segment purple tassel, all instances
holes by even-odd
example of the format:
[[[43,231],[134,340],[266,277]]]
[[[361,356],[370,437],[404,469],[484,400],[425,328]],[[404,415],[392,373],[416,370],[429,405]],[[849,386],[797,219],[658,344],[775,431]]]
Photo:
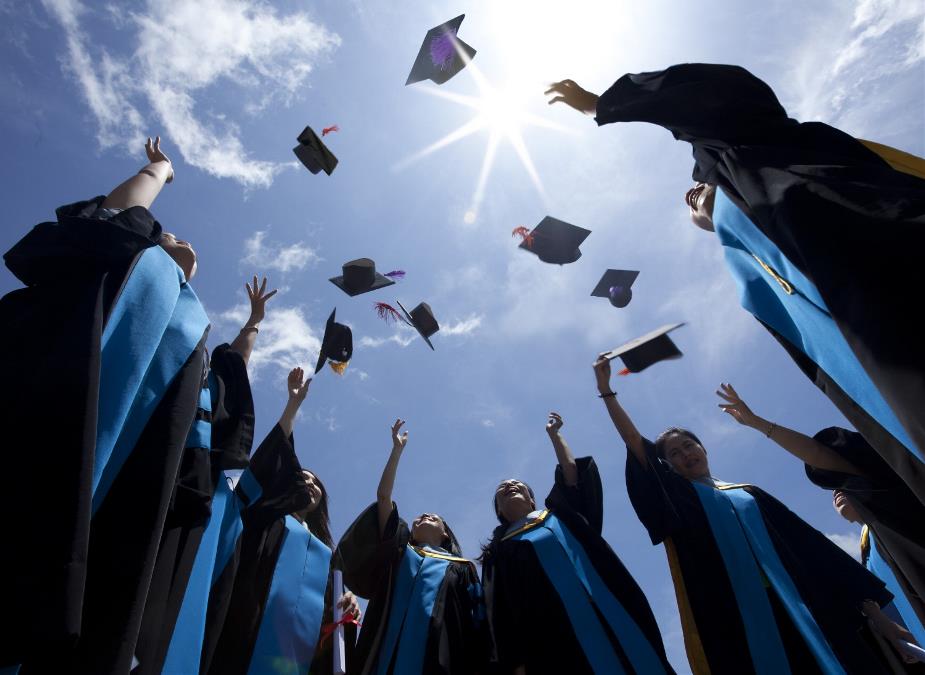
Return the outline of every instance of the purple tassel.
[[[393,279],[403,279],[405,276],[405,271],[401,270],[394,270],[383,275]]]
[[[430,48],[430,54],[433,65],[443,70],[447,70],[451,66],[456,53],[455,43],[456,35],[448,30],[431,39]]]

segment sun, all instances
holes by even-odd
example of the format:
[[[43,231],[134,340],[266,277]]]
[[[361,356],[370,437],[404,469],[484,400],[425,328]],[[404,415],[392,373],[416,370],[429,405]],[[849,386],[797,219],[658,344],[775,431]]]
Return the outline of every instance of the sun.
[[[396,164],[393,169],[400,170],[449,145],[480,131],[488,131],[488,140],[470,206],[462,219],[467,224],[475,224],[499,145],[504,142],[511,145],[541,198],[546,201],[545,191],[523,137],[522,130],[529,126],[542,127],[568,133],[570,130],[532,114],[525,112],[528,96],[526,92],[513,86],[497,87],[491,84],[474,64],[469,62],[467,69],[475,81],[479,91],[479,96],[462,95],[433,87],[421,87],[416,90],[468,107],[475,112],[475,117],[433,143]]]

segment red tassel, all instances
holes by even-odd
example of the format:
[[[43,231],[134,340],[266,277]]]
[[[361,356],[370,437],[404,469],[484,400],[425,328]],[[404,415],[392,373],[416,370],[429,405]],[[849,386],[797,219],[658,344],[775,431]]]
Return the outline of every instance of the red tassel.
[[[519,226],[514,228],[512,232],[512,236],[520,236],[528,248],[532,248],[534,238],[529,229],[524,226]]]
[[[374,307],[379,317],[388,323],[398,320],[404,320],[402,315],[393,307],[384,302],[374,302]]]
[[[329,127],[323,128],[322,133],[323,137],[327,135],[328,133],[335,132],[339,131],[339,127],[336,124]]]
[[[624,369],[618,372],[617,375],[621,376],[625,376],[631,374],[631,372],[628,368],[624,368]]]

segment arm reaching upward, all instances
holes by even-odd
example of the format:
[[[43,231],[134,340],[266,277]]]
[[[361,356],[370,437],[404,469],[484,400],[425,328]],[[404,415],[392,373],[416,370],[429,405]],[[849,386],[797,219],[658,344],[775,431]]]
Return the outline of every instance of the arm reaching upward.
[[[615,394],[610,387],[611,368],[610,361],[601,355],[593,364],[598,390],[606,406],[607,410],[614,425],[623,440],[626,444],[628,449],[642,466],[647,466],[647,461],[644,444],[641,436],[631,419],[619,403]]]
[[[379,528],[380,536],[384,534],[386,526],[392,511],[392,493],[396,474],[401,454],[408,439],[408,431],[400,432],[405,420],[397,419],[391,428],[393,445],[389,458],[383,471],[377,491],[377,503]]]
[[[152,143],[150,136],[147,140],[145,148],[149,163],[136,174],[119,185],[110,193],[102,204],[103,208],[125,209],[135,206],[150,207],[166,183],[170,183],[173,179],[174,175],[172,164],[159,147],[160,138],[158,135]]]
[[[566,485],[571,487],[577,485],[578,481],[578,473],[577,466],[571,451],[560,431],[564,423],[562,416],[555,412],[550,412],[546,426],[546,430],[554,447],[559,464],[562,470],[562,474]]]
[[[246,365],[247,364],[257,338],[258,326],[265,316],[265,303],[278,292],[275,289],[266,293],[267,281],[265,276],[258,288],[258,279],[256,274],[253,278],[253,289],[247,282],[245,286],[249,297],[251,308],[250,316],[230,346],[232,350],[241,355]]]
[[[311,381],[311,377],[303,382],[304,372],[301,368],[297,367],[290,371],[287,381],[288,397],[286,405],[278,423],[287,438],[292,434],[295,418],[299,408],[306,397]]]

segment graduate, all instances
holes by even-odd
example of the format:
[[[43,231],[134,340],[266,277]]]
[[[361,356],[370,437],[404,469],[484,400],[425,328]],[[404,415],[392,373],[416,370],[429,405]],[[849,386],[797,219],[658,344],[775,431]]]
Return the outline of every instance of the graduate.
[[[236,494],[242,502],[243,532],[241,536],[240,556],[228,609],[220,636],[209,664],[209,672],[219,675],[274,675],[280,673],[302,674],[325,672],[312,664],[321,632],[330,567],[332,542],[329,526],[328,495],[319,478],[312,471],[303,470],[296,456],[292,434],[295,417],[308,392],[311,379],[305,379],[302,368],[294,368],[287,378],[288,401],[278,422],[254,453],[236,488]],[[359,618],[359,607],[351,593],[337,600],[346,614]]]
[[[880,608],[893,599],[883,583],[831,541],[755,485],[723,482],[711,475],[706,449],[692,432],[677,428],[666,429],[653,443],[640,434],[610,386],[610,362],[602,355],[594,364],[598,390],[611,419],[627,447],[626,480],[631,503],[654,544],[664,543],[677,598],[689,663],[694,673],[730,674],[835,673],[872,675],[893,672],[868,627],[868,617],[879,625],[884,637],[899,649],[899,640],[912,640],[910,633],[886,619]]]
[[[197,256],[189,244],[164,231],[148,208],[175,173],[157,138],[145,145],[149,163],[108,195],[60,207],[56,222],[40,223],[3,256],[7,267],[26,286],[0,299],[0,312],[4,318],[2,369],[7,383],[1,395],[6,448],[16,448],[5,455],[6,499],[17,506],[17,516],[2,519],[0,538],[9,544],[0,558],[0,592],[4,609],[0,637],[0,667],[22,664],[21,672],[128,673],[161,537],[189,432],[198,410],[206,363],[205,348],[209,320],[189,282],[196,272]]]
[[[546,509],[538,510],[532,489],[519,480],[504,480],[495,491],[494,509],[500,523],[483,553],[483,575],[487,612],[494,647],[493,664],[502,673],[594,673],[650,675],[674,672],[666,657],[662,639],[649,604],[638,585],[601,535],[603,520],[603,494],[599,472],[592,457],[574,458],[560,431],[564,421],[558,413],[550,412],[546,428],[557,456],[554,485],[545,502]]]
[[[599,98],[568,79],[551,86],[552,99],[594,116],[598,124],[638,121],[657,124],[693,146],[695,186],[684,196],[695,225],[716,233],[724,250],[727,266],[738,282],[741,304],[770,330],[807,374],[925,504],[925,356],[916,332],[908,329],[909,293],[920,286],[920,252],[925,246],[925,180],[911,169],[918,158],[874,143],[863,142],[820,122],[799,123],[788,117],[769,86],[739,66],[683,63],[662,71],[624,75]]]
[[[348,673],[411,675],[421,673],[462,674],[483,672],[484,660],[481,588],[474,563],[464,558],[454,534],[444,519],[434,513],[422,513],[410,526],[399,515],[398,508],[391,498],[400,457],[408,441],[408,432],[400,433],[405,420],[397,419],[392,428],[392,449],[377,490],[377,501],[361,513],[344,535],[337,547],[337,565],[342,568],[345,584],[361,597],[369,599],[363,626],[357,643],[355,660],[348,664]]]

